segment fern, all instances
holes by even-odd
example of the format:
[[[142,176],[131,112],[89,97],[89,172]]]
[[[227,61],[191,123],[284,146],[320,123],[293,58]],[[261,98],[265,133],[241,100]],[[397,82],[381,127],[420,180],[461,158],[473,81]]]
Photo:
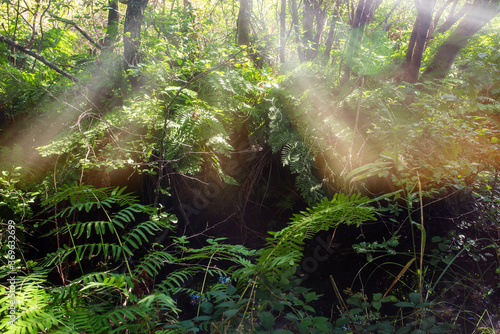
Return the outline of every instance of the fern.
[[[272,106],[269,110],[269,117],[270,121],[269,130],[269,145],[274,153],[281,151],[281,161],[284,166],[289,166],[291,173],[296,175],[295,183],[297,188],[306,202],[311,205],[320,200],[324,195],[322,184],[314,175],[313,171],[317,169],[311,149],[313,145],[307,141],[307,138],[302,138],[300,134],[294,130],[286,114],[281,111],[277,106]]]
[[[46,282],[42,280],[39,288],[47,294],[46,300],[52,301],[43,305],[45,317],[35,311],[26,315],[26,321],[20,324],[27,332],[35,330],[35,322],[42,323],[46,332],[63,332],[65,328],[70,332],[101,333],[147,332],[152,333],[166,324],[175,324],[179,310],[172,295],[182,293],[205,298],[210,289],[198,291],[185,287],[198,275],[225,277],[232,270],[253,266],[248,259],[256,253],[243,247],[221,244],[222,239],[207,239],[207,245],[198,249],[189,248],[184,238],[179,238],[166,249],[160,248],[139,257],[138,249],[148,249],[151,237],[163,228],[174,229],[175,217],[167,214],[157,215],[150,207],[139,204],[136,198],[126,193],[123,188],[108,188],[96,189],[90,185],[61,187],[61,192],[46,201],[47,205],[59,205],[61,210],[51,218],[60,222],[69,221],[59,228],[51,231],[48,235],[69,235],[72,241],[47,256],[41,263],[48,270],[72,257],[81,263],[94,258],[100,258],[106,270],[106,262],[125,263],[129,270],[125,273],[105,271],[85,274],[82,265],[82,275],[70,281],[66,280],[66,286],[45,288]],[[92,217],[96,215],[106,216],[108,220],[83,221],[73,222],[79,217]],[[217,268],[216,263],[233,263],[234,267],[227,272]],[[157,276],[168,267],[169,271],[160,282],[155,282]],[[138,223],[137,216],[151,215],[149,219]],[[129,268],[131,262],[133,269]]]
[[[2,319],[0,322],[0,330],[4,333],[36,333],[49,330],[60,325],[61,314],[54,308],[50,307],[50,292],[41,286],[46,282],[46,273],[38,273],[27,276],[18,276],[16,279],[16,292],[15,294],[16,320],[10,323],[11,319],[8,315],[7,305],[10,305],[9,297],[6,292],[6,288],[0,286],[0,294],[6,296],[0,300]]]
[[[283,274],[291,267],[296,267],[299,263],[302,256],[302,246],[306,239],[311,239],[314,235],[320,231],[328,230],[341,224],[354,225],[358,226],[364,221],[374,219],[374,208],[367,205],[370,201],[367,197],[361,197],[359,194],[350,196],[341,194],[337,194],[330,200],[325,198],[315,206],[306,210],[294,215],[291,221],[287,227],[277,232],[270,232],[274,236],[268,239],[269,245],[260,251],[257,268],[259,272],[264,273],[267,277],[277,281],[281,279]]]
[[[59,228],[55,228],[47,235],[64,234],[69,235],[72,241],[72,246],[65,245],[47,256],[42,264],[49,267],[58,261],[62,261],[71,255],[75,256],[78,263],[88,255],[89,259],[96,256],[101,256],[106,264],[108,258],[116,261],[121,257],[126,258],[134,256],[136,250],[148,242],[151,237],[164,228],[168,228],[175,219],[165,215],[157,217],[154,209],[150,206],[140,204],[134,196],[125,193],[125,188],[103,188],[97,189],[91,186],[76,184],[72,186],[61,187],[61,191],[44,202],[47,206],[70,201],[68,205],[52,217],[52,219],[66,220],[73,220],[76,214],[82,211],[95,213],[100,212],[109,220],[102,220],[67,223]],[[136,215],[148,214],[152,219],[136,224]],[[95,237],[101,242],[87,242],[91,237]],[[85,242],[80,245],[80,240],[85,234]]]
[[[162,250],[163,251],[152,251],[145,255],[140,262],[136,265],[134,271],[136,277],[140,272],[144,271],[151,277],[157,276],[160,270],[166,264],[174,264],[178,262],[177,257],[170,253]]]

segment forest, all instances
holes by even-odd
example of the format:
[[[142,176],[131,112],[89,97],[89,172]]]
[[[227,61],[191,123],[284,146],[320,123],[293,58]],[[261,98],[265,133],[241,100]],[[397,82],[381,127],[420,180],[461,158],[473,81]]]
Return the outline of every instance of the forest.
[[[0,9],[0,333],[282,333],[413,333],[500,333],[500,15],[500,0],[1,0]]]

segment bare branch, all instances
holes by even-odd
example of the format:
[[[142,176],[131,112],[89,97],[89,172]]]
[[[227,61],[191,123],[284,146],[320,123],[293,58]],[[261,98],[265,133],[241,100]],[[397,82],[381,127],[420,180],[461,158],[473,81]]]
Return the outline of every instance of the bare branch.
[[[93,38],[87,34],[84,30],[79,27],[76,22],[63,18],[60,17],[50,12],[49,11],[49,15],[55,19],[64,23],[68,24],[72,26],[78,31],[82,34],[82,36],[86,38],[93,46],[100,50],[102,47],[100,44],[93,40]]]
[[[13,47],[18,50],[38,60],[50,68],[69,79],[77,84],[79,82],[77,78],[49,61],[47,59],[36,52],[28,49],[12,40],[7,38],[0,34],[0,41],[8,45]]]

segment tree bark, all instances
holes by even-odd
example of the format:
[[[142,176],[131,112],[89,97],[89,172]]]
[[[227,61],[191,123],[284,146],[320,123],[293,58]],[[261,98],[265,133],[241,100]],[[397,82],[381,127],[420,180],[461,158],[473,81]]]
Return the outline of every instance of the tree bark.
[[[435,2],[434,0],[415,0],[415,4],[417,9],[417,16],[413,28],[406,55],[406,60],[404,66],[404,80],[411,83],[414,83],[418,81],[419,72],[428,35],[430,31]]]
[[[455,1],[456,4],[456,0],[447,0],[446,3],[441,6],[437,11],[431,24],[429,31],[427,35],[427,40],[426,40],[424,52],[425,52],[425,50],[428,46],[430,41],[433,37],[434,32],[445,9],[451,4]]]
[[[499,0],[475,0],[471,8],[464,17],[455,30],[439,48],[430,64],[424,72],[423,77],[428,78],[444,78],[447,74],[460,50],[465,46],[472,36],[494,18],[500,11]]]
[[[119,12],[118,11],[118,0],[109,0],[108,5],[109,6],[108,11],[107,25],[106,30],[106,34],[104,40],[103,47],[108,48],[115,43],[118,35]]]
[[[325,52],[323,56],[325,63],[328,62],[333,44],[335,34],[336,24],[339,18],[339,12],[340,4],[341,4],[343,0],[337,0],[335,6],[335,7],[332,18],[331,19],[329,31],[327,39],[325,45]]]
[[[0,34],[0,41],[38,60],[50,68],[74,82],[76,83],[80,82],[74,76],[52,63],[42,56],[36,52],[32,51],[5,37]]]
[[[297,50],[300,63],[304,61],[304,54],[301,46],[300,33],[300,29],[298,15],[297,5],[296,0],[290,0],[290,8],[292,16],[292,24],[294,28],[295,38],[297,46]]]
[[[325,27],[326,15],[326,6],[323,0],[319,0],[321,1],[316,1],[315,5],[316,30],[315,35],[313,39],[313,50],[310,59],[313,59],[317,57],[319,50],[320,41]]]
[[[447,18],[445,22],[435,31],[438,33],[443,33],[450,29],[453,25],[465,15],[470,8],[472,6],[471,5],[467,3],[456,13],[454,13],[454,7],[450,14]],[[453,4],[456,5],[456,2]]]
[[[279,54],[280,58],[280,62],[283,63],[285,62],[286,39],[286,0],[281,0],[280,17],[280,50]]]
[[[302,25],[303,31],[302,41],[304,50],[304,56],[305,60],[313,60],[318,54],[317,50],[320,38],[324,29],[325,17],[326,11],[322,8],[323,0],[304,0],[304,5]],[[314,24],[316,21],[316,31],[314,31]]]
[[[238,37],[237,41],[240,46],[244,45],[245,46],[250,46],[250,17],[252,5],[251,0],[240,0],[240,5],[237,24],[237,31]]]
[[[135,66],[139,63],[140,57],[138,50],[140,43],[141,28],[145,9],[148,3],[148,0],[129,0],[128,2],[124,24],[124,33],[123,37],[124,45],[124,51],[123,56],[125,69],[127,69]],[[128,76],[129,80],[133,87],[137,87],[139,83],[137,79],[130,75]]]
[[[315,9],[316,1],[312,0],[303,0],[303,8],[302,27],[303,33],[302,37],[303,41],[303,45],[305,49],[306,57],[307,58],[308,49],[308,44],[313,42],[313,26],[315,13]]]

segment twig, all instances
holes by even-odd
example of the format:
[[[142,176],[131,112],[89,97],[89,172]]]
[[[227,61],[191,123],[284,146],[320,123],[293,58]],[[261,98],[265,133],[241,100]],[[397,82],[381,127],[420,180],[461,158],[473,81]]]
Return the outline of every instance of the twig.
[[[36,52],[30,50],[26,48],[14,41],[1,35],[0,36],[0,41],[15,48],[28,55],[38,60],[50,68],[67,78],[76,83],[80,83],[78,79],[69,73],[47,60],[47,59]]]
[[[55,19],[64,23],[68,24],[72,26],[78,31],[82,34],[82,36],[86,38],[90,43],[98,49],[101,50],[102,46],[98,43],[82,29],[78,26],[76,22],[58,16],[50,12],[49,11],[49,15]]]
[[[338,300],[340,301],[343,306],[350,319],[353,329],[354,332],[358,334],[359,333],[356,327],[354,320],[349,312],[349,310],[342,297],[341,296],[337,286],[334,279],[332,275],[330,275],[330,279],[336,295]]]

